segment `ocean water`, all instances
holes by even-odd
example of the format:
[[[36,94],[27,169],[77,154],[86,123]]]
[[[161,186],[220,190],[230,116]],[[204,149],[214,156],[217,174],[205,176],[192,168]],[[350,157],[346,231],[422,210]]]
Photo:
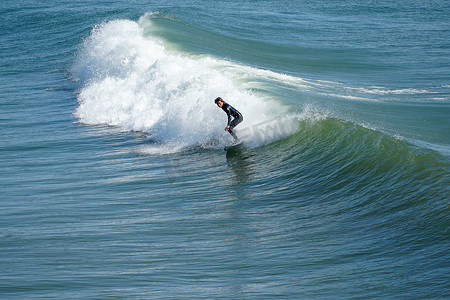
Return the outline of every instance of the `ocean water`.
[[[450,163],[450,5],[448,1],[265,1],[261,0],[225,1],[190,0],[186,1],[3,1],[0,5],[1,24],[0,47],[0,299],[93,299],[116,298],[139,299],[346,299],[350,298],[441,299],[450,297],[449,209]],[[224,130],[227,116],[212,102],[218,95],[242,112],[245,121],[235,129],[246,146],[226,153],[223,149],[232,139]]]

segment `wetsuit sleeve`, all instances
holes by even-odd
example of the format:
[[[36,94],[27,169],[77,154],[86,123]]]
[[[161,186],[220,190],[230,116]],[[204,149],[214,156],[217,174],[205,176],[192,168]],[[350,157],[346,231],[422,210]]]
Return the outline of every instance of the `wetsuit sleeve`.
[[[230,107],[228,107],[227,111],[227,115],[228,119],[227,126],[230,126],[231,121],[232,117],[231,116]]]

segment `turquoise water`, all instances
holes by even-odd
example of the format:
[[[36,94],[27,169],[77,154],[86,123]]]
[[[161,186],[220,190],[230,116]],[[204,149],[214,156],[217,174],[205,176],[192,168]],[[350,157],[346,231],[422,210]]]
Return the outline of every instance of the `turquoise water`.
[[[450,65],[450,7],[447,1],[314,1],[189,1],[130,1],[121,3],[81,1],[5,1],[0,4],[1,23],[0,90],[0,175],[0,299],[52,298],[67,299],[115,298],[176,299],[267,299],[376,298],[437,299],[450,297],[449,267]],[[233,151],[222,151],[232,138],[224,131],[227,116],[212,103],[219,95],[242,112],[245,120],[236,131],[247,146]]]

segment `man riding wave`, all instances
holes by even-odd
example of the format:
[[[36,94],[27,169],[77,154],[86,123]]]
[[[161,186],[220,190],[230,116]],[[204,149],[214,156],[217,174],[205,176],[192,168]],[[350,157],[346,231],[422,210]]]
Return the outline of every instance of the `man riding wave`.
[[[236,135],[234,131],[234,127],[235,127],[240,123],[243,121],[243,117],[241,113],[236,109],[224,101],[222,98],[219,97],[215,99],[215,103],[223,110],[224,110],[227,115],[228,119],[228,122],[225,131],[228,131],[232,136],[234,140],[233,143],[235,144],[239,143],[239,140]]]

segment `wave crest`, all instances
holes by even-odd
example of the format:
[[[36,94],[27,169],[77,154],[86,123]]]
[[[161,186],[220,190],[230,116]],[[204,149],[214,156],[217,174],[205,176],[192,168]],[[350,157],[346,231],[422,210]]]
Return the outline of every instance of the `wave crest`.
[[[245,85],[245,77],[250,76],[249,72],[258,70],[227,61],[207,56],[191,56],[178,52],[167,50],[161,40],[144,34],[143,25],[129,20],[115,20],[97,25],[83,44],[72,73],[83,83],[78,97],[79,105],[74,114],[85,124],[103,124],[114,125],[127,130],[149,132],[158,143],[175,145],[180,148],[201,144],[213,140],[219,140],[226,144],[230,138],[224,130],[226,123],[226,116],[212,101],[219,96],[241,111],[244,116],[244,122],[236,129],[250,145],[256,145],[262,141],[247,128],[269,121],[286,113],[287,108],[270,99],[255,95]],[[292,133],[295,129],[292,121],[283,134]],[[145,26],[151,26],[151,19],[145,18]],[[265,143],[274,139],[265,139]]]

